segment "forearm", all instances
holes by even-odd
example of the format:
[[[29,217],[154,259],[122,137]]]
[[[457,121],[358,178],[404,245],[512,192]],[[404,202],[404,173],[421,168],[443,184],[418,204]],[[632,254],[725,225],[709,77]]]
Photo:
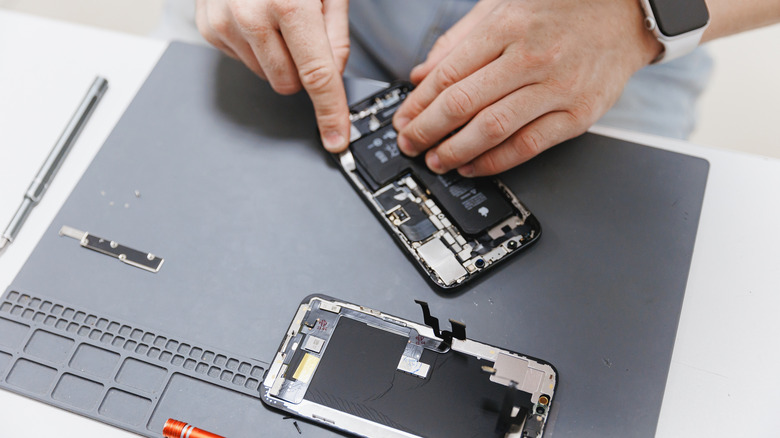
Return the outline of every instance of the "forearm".
[[[702,42],[708,41],[780,22],[780,0],[706,0],[711,19],[710,24],[703,36]]]

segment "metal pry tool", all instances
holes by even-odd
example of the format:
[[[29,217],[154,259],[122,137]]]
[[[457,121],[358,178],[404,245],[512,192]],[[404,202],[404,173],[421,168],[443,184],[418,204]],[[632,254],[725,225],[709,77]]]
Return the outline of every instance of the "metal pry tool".
[[[89,234],[88,232],[78,230],[68,226],[64,226],[59,230],[59,235],[69,237],[80,241],[81,246],[116,258],[129,265],[155,273],[159,271],[165,259],[149,253],[130,248],[113,241]]]

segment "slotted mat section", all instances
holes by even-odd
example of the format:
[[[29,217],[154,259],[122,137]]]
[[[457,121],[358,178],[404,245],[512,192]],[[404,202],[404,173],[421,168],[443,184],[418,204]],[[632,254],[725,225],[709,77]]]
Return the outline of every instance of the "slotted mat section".
[[[71,411],[151,437],[160,437],[164,422],[169,418],[197,418],[201,427],[209,429],[209,418],[214,418],[213,426],[224,434],[241,434],[262,426],[259,415],[252,415],[253,411],[264,411],[258,396],[258,388],[268,364],[191,342],[60,302],[11,290],[0,303],[0,387],[44,402],[56,404]],[[231,415],[232,422],[227,426],[217,419],[226,418],[226,401],[233,413],[240,407],[241,416]]]

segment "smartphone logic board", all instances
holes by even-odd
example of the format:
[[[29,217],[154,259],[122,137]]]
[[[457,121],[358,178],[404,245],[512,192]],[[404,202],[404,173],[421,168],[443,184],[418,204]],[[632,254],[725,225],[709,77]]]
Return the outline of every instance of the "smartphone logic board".
[[[454,288],[477,276],[534,242],[540,236],[541,228],[537,220],[505,185],[496,179],[482,178],[463,178],[455,170],[441,176],[431,172],[420,157],[413,159],[402,154],[396,144],[397,134],[391,123],[393,114],[413,88],[411,84],[397,83],[351,108],[352,129],[349,149],[337,156],[337,161],[351,183],[364,198],[386,227],[426,275],[441,288]]]
[[[440,330],[438,320],[431,315],[426,303],[421,302],[426,326],[326,296],[312,295],[302,302],[291,323],[261,387],[261,397],[266,404],[327,426],[362,436],[379,437],[488,437],[503,438],[542,437],[551,407],[558,377],[552,365],[538,359],[465,338],[465,325],[451,320],[451,331]]]

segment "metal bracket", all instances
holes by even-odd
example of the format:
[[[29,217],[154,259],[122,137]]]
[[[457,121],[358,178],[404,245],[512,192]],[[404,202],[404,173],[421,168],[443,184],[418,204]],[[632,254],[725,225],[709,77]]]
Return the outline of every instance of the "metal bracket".
[[[140,251],[97,236],[91,235],[87,232],[78,230],[68,226],[64,226],[59,230],[59,235],[69,237],[80,241],[81,246],[116,258],[129,265],[151,272],[155,273],[159,271],[165,259],[149,253]]]

